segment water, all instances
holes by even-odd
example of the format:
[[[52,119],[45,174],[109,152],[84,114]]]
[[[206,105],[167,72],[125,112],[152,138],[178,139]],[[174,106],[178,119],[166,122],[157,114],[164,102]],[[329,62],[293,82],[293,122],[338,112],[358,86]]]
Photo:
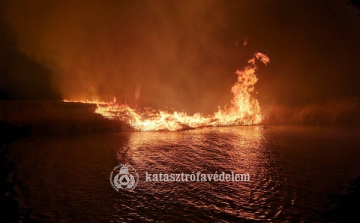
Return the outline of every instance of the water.
[[[348,189],[354,187],[358,192],[360,171],[360,133],[355,131],[304,127],[271,127],[253,126],[251,127],[236,127],[206,128],[180,132],[141,132],[104,134],[56,138],[29,138],[8,144],[6,148],[9,155],[7,161],[15,166],[9,178],[17,194],[21,210],[21,221],[35,220],[42,222],[219,222],[269,221],[321,222],[333,219],[341,219],[348,208],[346,199],[352,196]],[[250,182],[145,182],[145,171],[152,173],[190,173],[199,171],[203,173],[230,172],[250,174]],[[139,183],[134,191],[115,191],[110,184],[109,177],[111,170],[120,163],[132,164],[140,175]]]

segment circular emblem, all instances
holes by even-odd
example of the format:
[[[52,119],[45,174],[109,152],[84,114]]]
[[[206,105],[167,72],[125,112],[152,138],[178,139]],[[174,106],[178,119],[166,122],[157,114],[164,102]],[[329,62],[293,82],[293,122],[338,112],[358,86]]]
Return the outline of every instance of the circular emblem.
[[[139,177],[138,173],[137,173],[135,168],[133,166],[125,164],[121,164],[113,168],[110,175],[110,182],[113,188],[117,191],[121,189],[130,190],[134,190],[138,183]]]

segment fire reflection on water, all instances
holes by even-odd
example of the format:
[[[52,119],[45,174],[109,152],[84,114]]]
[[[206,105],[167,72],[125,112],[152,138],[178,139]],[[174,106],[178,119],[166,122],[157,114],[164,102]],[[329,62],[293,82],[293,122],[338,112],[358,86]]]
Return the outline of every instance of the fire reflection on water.
[[[136,168],[140,175],[140,181],[137,189],[137,193],[151,194],[155,197],[169,197],[169,205],[175,205],[179,202],[186,201],[187,207],[200,208],[206,211],[219,211],[218,204],[223,206],[221,211],[235,217],[250,219],[263,219],[272,213],[281,211],[282,207],[264,199],[270,194],[277,196],[279,185],[273,183],[278,174],[270,164],[272,156],[267,149],[265,130],[260,126],[245,126],[241,127],[225,127],[217,128],[213,127],[179,132],[135,132],[130,134],[127,144],[118,150],[118,163],[130,163]],[[206,174],[223,173],[250,174],[250,182],[145,182],[145,172],[152,173],[196,173],[199,171]]]

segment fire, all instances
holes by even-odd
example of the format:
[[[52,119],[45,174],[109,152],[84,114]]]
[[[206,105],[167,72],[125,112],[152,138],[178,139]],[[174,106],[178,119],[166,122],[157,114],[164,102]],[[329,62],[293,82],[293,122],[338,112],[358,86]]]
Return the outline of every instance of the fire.
[[[127,105],[116,103],[116,99],[112,102],[86,101],[87,102],[78,101],[77,102],[92,103],[97,105],[95,112],[109,119],[119,119],[127,122],[137,130],[142,131],[161,131],[159,130],[175,131],[184,129],[204,127],[215,126],[248,125],[255,125],[260,123],[262,118],[261,111],[258,101],[250,95],[254,90],[254,86],[258,79],[255,73],[257,67],[254,61],[258,60],[267,65],[270,61],[269,57],[261,53],[255,53],[252,59],[248,60],[248,65],[242,70],[236,70],[237,81],[233,86],[231,90],[234,96],[231,102],[231,107],[222,109],[219,107],[217,112],[211,115],[204,115],[200,113],[197,113],[193,115],[188,115],[184,112],[177,112],[159,111],[147,109],[146,112],[142,113],[138,112]],[[67,102],[75,102],[77,101],[68,100],[64,100]]]

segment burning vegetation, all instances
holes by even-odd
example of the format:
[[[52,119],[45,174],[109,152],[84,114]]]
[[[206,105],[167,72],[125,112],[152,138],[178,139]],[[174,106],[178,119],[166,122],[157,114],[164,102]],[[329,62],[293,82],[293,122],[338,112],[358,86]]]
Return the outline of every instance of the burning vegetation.
[[[262,119],[261,114],[261,110],[257,99],[253,98],[252,94],[254,90],[254,86],[258,79],[256,76],[255,72],[257,68],[256,63],[257,59],[266,65],[271,61],[264,53],[255,53],[252,59],[248,60],[248,65],[242,70],[236,70],[237,81],[233,86],[231,90],[233,97],[230,107],[218,108],[218,111],[211,115],[204,115],[200,113],[196,113],[193,115],[189,115],[185,112],[180,112],[176,111],[172,112],[164,111],[158,111],[151,109],[146,109],[142,112],[131,108],[125,104],[118,104],[114,98],[114,102],[106,102],[88,101],[83,103],[89,103],[96,104],[97,108],[95,112],[109,119],[116,120],[121,120],[126,122],[131,125],[134,129],[141,131],[157,131],[161,130],[174,131],[185,129],[213,126],[249,125],[260,124]],[[64,100],[67,102],[75,102],[72,100]]]
[[[149,1],[65,1],[54,2],[40,0],[35,2],[4,1],[1,8],[0,100],[53,100],[74,99],[66,101],[81,103],[18,101],[0,103],[0,121],[6,133],[8,124],[32,134],[55,134],[92,133],[112,131],[173,131],[210,126],[253,125],[263,124],[272,125],[308,125],[359,126],[359,101],[348,97],[360,98],[360,82],[358,57],[360,48],[356,47],[360,37],[358,9],[346,1],[288,2],[278,1],[259,4],[243,1]],[[272,64],[255,76],[257,65],[269,63],[269,57],[260,53],[253,54],[260,49],[271,54]],[[236,73],[237,80],[230,93],[229,89],[235,81],[231,74],[239,64],[243,62]],[[260,94],[255,99],[254,85]],[[308,104],[321,99],[326,102]],[[119,99],[103,102],[115,96]],[[166,106],[175,109],[160,110]],[[259,76],[262,82],[257,83]]]

